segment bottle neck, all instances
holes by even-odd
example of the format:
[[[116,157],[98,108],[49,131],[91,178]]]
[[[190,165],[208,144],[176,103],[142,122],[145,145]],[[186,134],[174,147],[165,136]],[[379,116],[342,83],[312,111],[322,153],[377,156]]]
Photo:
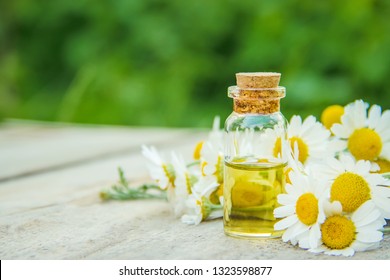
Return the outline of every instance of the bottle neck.
[[[250,113],[253,114],[271,114],[280,111],[280,99],[285,96],[285,88],[283,87],[272,88],[258,89],[242,89],[236,86],[232,86],[228,88],[228,96],[233,98],[233,109],[235,113],[242,114]]]
[[[233,111],[239,114],[270,114],[281,111],[280,110],[280,99],[247,99],[235,98],[233,101]]]

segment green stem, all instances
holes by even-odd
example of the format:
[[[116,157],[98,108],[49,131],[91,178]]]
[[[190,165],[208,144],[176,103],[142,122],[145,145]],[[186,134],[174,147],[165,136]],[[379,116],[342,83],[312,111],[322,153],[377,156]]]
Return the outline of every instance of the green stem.
[[[210,204],[210,206],[209,206],[212,211],[217,210],[222,210],[223,208],[223,206],[222,205]]]
[[[103,200],[126,200],[147,199],[166,199],[167,197],[166,192],[158,186],[154,184],[144,184],[136,188],[131,188],[126,178],[122,169],[118,167],[119,180],[117,185],[113,185],[110,189],[106,190],[100,192],[100,198]]]
[[[381,175],[386,178],[389,179],[390,179],[390,172],[386,172],[388,173],[382,173]]]
[[[389,233],[390,231],[390,226],[385,226],[387,227],[384,227],[381,231],[384,233]]]
[[[186,165],[187,167],[188,168],[193,166],[201,164],[200,163],[199,159],[198,161],[195,161]]]
[[[100,196],[102,200],[126,200],[149,199],[166,199],[166,193],[157,186],[153,185],[145,185],[147,184],[139,186],[138,188],[132,188],[121,186],[112,186],[112,188],[101,192]],[[148,193],[149,189],[150,190],[158,191],[155,193]]]

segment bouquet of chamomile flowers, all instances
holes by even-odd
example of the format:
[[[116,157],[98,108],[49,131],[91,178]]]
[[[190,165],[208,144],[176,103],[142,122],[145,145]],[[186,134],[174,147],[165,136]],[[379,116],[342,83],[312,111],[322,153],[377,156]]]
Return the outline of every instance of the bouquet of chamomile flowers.
[[[282,240],[316,253],[351,256],[357,251],[364,251],[378,247],[385,231],[386,219],[390,219],[390,110],[383,111],[379,105],[370,106],[360,99],[345,106],[333,105],[323,111],[320,122],[313,116],[309,116],[303,120],[300,116],[293,116],[288,125],[287,134],[290,151],[288,166],[285,170],[286,180],[285,192],[278,196],[279,207],[274,210],[274,216],[280,220],[275,224],[275,230],[284,230]],[[100,193],[102,199],[121,199],[166,198],[171,205],[174,213],[184,223],[197,225],[203,221],[223,217],[223,168],[224,164],[223,145],[223,136],[217,116],[207,139],[194,145],[193,162],[186,162],[180,154],[172,151],[169,158],[164,157],[155,147],[142,146],[142,153],[148,161],[150,175],[154,182],[135,188],[129,187],[121,168],[119,185]],[[267,144],[273,150],[277,149],[277,139],[270,137]]]

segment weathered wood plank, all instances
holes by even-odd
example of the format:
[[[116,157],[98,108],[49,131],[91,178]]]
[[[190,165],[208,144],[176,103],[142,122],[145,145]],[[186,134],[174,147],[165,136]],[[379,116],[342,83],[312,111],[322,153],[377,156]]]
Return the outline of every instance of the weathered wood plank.
[[[322,255],[315,255],[283,243],[280,239],[264,240],[244,240],[231,238],[224,235],[221,220],[209,221],[196,226],[185,225],[171,214],[169,204],[164,201],[150,200],[118,202],[119,201],[101,202],[98,196],[99,191],[117,180],[116,167],[122,165],[128,178],[137,182],[149,181],[144,160],[139,149],[132,149],[122,154],[109,157],[103,157],[77,165],[70,165],[63,168],[34,174],[27,177],[21,177],[0,183],[0,259],[390,259],[390,235],[386,234],[378,250],[355,254],[353,258],[333,257]],[[186,160],[190,158],[194,144],[206,135],[203,133],[187,133],[174,140],[165,142],[156,136],[149,140],[167,152],[174,150],[184,154]]]
[[[98,194],[96,186],[100,187],[109,186],[118,179],[117,168],[122,167],[130,181],[144,181],[148,179],[148,172],[146,166],[147,161],[141,154],[141,150],[139,146],[137,149],[113,158],[106,158],[89,162],[88,163],[69,167],[24,178],[16,179],[0,183],[0,215],[23,211],[28,211],[35,208],[62,203],[67,203],[73,199],[77,199],[83,196],[85,192],[89,192],[92,187],[94,196]],[[167,150],[176,149],[174,150],[182,151],[190,157],[194,143],[204,138],[204,133],[194,133],[180,138],[181,143],[173,142],[166,147],[164,146],[169,144],[157,144],[156,147],[163,147]]]
[[[119,127],[95,126],[86,126],[84,125],[74,126],[43,123],[27,123],[23,125],[17,122],[6,123],[0,125],[0,182],[17,177],[27,176],[39,172],[43,172],[98,159],[99,158],[115,156],[128,152],[137,150],[141,144],[147,144],[153,142],[157,144],[173,142],[185,135],[191,133],[186,129],[137,128]]]
[[[101,160],[82,165],[40,174],[26,178],[0,183],[0,259],[38,259],[87,258],[91,254],[100,251],[107,246],[107,241],[115,236],[123,238],[127,236],[126,228],[121,229],[123,224],[131,223],[138,220],[146,220],[164,212],[166,216],[170,217],[168,205],[165,201],[148,200],[144,201],[116,202],[101,202],[98,196],[100,190],[110,185],[117,180],[116,169],[118,165],[124,168],[129,179],[146,182],[148,178],[144,159],[140,152],[134,153],[115,158]],[[203,138],[204,133],[181,138],[180,144],[174,143],[176,151],[183,151],[185,156],[189,157],[195,141]],[[96,240],[97,236],[103,239]]]

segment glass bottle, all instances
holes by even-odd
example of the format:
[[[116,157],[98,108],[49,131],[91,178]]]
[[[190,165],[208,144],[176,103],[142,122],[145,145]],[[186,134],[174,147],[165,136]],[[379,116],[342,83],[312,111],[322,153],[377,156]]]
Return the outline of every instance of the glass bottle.
[[[228,96],[233,98],[233,111],[225,123],[224,164],[224,230],[227,235],[239,237],[278,237],[282,235],[283,231],[275,231],[273,226],[279,220],[274,217],[273,211],[278,205],[277,196],[285,191],[285,171],[287,164],[287,135],[286,128],[288,123],[280,111],[280,99],[285,96],[285,88],[278,85],[280,78],[280,73],[258,72],[254,73],[236,73],[237,86],[228,87]]]

